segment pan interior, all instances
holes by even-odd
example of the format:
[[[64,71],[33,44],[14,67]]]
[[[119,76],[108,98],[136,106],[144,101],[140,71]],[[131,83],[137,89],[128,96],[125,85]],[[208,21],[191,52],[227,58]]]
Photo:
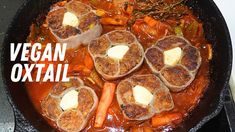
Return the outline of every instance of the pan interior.
[[[209,87],[201,100],[199,104],[191,113],[189,117],[178,130],[181,131],[196,130],[207,121],[218,113],[222,107],[222,92],[223,88],[227,86],[230,75],[231,69],[231,57],[232,51],[230,39],[228,30],[225,22],[221,14],[215,5],[211,0],[204,1],[200,0],[191,1],[186,4],[193,9],[195,13],[204,23],[204,27],[207,40],[213,45],[213,59],[211,62],[210,78],[210,82]],[[13,42],[16,43],[21,42],[25,42],[27,37],[29,33],[29,28],[32,22],[34,22],[36,18],[39,14],[43,12],[47,12],[49,8],[53,3],[57,2],[56,0],[50,1],[45,0],[43,1],[33,0],[29,0],[21,7],[12,22],[5,37],[3,45],[2,59],[2,63],[1,65],[4,82],[8,95],[13,103],[16,107],[33,126],[40,131],[48,131],[52,129],[41,116],[37,113],[29,99],[25,90],[24,84],[20,83],[15,83],[11,82],[9,71],[11,71],[12,66],[16,63],[20,63],[20,58],[17,58],[17,62],[10,62],[10,48],[9,44]]]

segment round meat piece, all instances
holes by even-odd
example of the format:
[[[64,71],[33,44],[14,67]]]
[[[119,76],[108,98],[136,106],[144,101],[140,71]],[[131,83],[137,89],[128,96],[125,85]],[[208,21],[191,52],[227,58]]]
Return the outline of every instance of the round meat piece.
[[[200,64],[199,62],[201,61],[200,54],[196,48],[192,46],[187,46],[183,49],[184,53],[184,54],[181,60],[181,64],[185,66],[185,67],[191,71],[195,71],[199,68]]]
[[[160,78],[170,90],[174,92],[178,92],[183,90],[188,86],[191,84],[194,79],[201,64],[201,58],[199,50],[195,47],[191,45],[189,41],[182,37],[171,35],[172,36],[167,36],[161,39],[154,45],[146,50],[145,55],[145,59],[152,72],[159,76]]]
[[[93,55],[94,56],[103,56],[105,55],[107,50],[110,48],[111,44],[109,40],[106,36],[107,35],[104,35],[102,36],[98,39],[92,41],[90,45],[89,43],[89,50]]]
[[[187,69],[180,65],[176,65],[178,66],[171,67],[167,67],[163,68],[160,75],[163,80],[167,86],[171,86],[169,87],[177,89],[179,87],[187,86],[192,82],[193,78],[192,76],[193,76]]]
[[[171,95],[168,88],[163,88],[156,90],[156,91],[154,95],[153,106],[155,110],[156,113],[159,113],[164,111],[168,111],[174,108],[174,103]]]
[[[116,61],[108,57],[97,57],[93,60],[95,60],[95,67],[98,72],[105,78],[105,76],[106,74],[110,76],[116,76],[118,75],[119,67],[118,68],[119,63]]]
[[[154,114],[154,113],[151,107],[146,108],[139,105],[133,104],[127,104],[125,105],[121,105],[121,108],[123,112],[123,114],[126,119],[133,120],[145,120],[151,118]]]
[[[154,47],[153,47],[149,49],[148,49],[145,54],[145,57],[149,66],[154,73],[158,73],[164,66],[164,60],[163,53],[158,48]]]
[[[131,32],[123,30],[115,30],[103,35],[95,40],[92,41],[88,46],[88,50],[92,57],[97,71],[104,79],[108,80],[112,80],[123,77],[129,74],[139,68],[143,62],[144,58],[144,52],[143,48],[136,38]]]
[[[53,5],[46,18],[46,23],[51,33],[56,39],[59,43],[67,43],[67,48],[77,48],[80,44],[84,44],[84,45],[88,44],[92,40],[93,40],[101,35],[102,31],[102,27],[100,23],[98,18],[94,12],[92,12],[92,8],[90,6],[80,2],[76,0],[71,0],[73,1],[66,2],[62,5],[57,4]]]
[[[58,82],[52,89],[50,93],[51,96],[58,98],[62,97],[65,90],[70,88],[73,87],[79,87],[84,85],[84,83],[80,78],[76,77],[69,77],[69,82]]]
[[[141,64],[143,57],[144,59],[143,55],[143,51],[141,50],[140,49],[138,44],[133,44],[129,46],[129,50],[125,55],[123,59],[119,61],[120,67],[119,65],[120,71],[119,75],[126,75],[126,73],[127,73],[133,69],[133,68],[136,69],[141,66],[142,62]]]
[[[86,119],[91,117],[95,111],[96,108],[98,104],[98,98],[95,92],[90,88],[86,86],[81,86],[78,94],[78,110],[81,111],[82,114]]]
[[[48,95],[41,103],[41,106],[43,114],[50,119],[54,121],[57,119],[62,112],[62,110],[59,106],[59,99],[55,98],[51,97],[53,96]]]
[[[151,118],[154,114],[159,113],[163,111],[167,111],[173,109],[174,105],[171,95],[168,89],[161,81],[158,77],[152,74],[147,74],[145,75],[135,75],[120,82],[117,87],[116,96],[120,107],[125,118],[129,120],[145,120]]]
[[[75,110],[70,110],[63,112],[58,119],[57,122],[58,127],[63,130],[69,132],[77,132],[81,131],[84,127],[86,121],[85,120],[83,117],[83,116],[79,111]]]
[[[76,77],[70,77],[70,81],[65,83],[60,82],[55,85],[52,89],[46,98],[42,101],[41,105],[43,112],[44,115],[50,119],[51,119],[56,122],[58,127],[64,131],[79,131],[85,128],[86,125],[89,120],[94,113],[98,104],[98,98],[96,94],[92,88],[86,86],[85,87],[83,82],[80,78]]]

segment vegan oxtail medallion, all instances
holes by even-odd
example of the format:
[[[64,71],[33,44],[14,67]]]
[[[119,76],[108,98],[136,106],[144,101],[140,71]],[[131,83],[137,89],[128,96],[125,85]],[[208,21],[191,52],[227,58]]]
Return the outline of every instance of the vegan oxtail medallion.
[[[119,105],[123,112],[124,117],[130,120],[145,120],[150,118],[157,113],[168,111],[173,109],[174,105],[171,95],[167,87],[161,82],[159,78],[152,74],[147,74],[145,75],[136,75],[121,81],[118,85],[117,88],[116,94]]]
[[[47,60],[35,62],[46,65],[50,64],[55,65],[59,63],[69,64],[68,72],[69,82],[42,82],[38,83],[32,82],[25,82],[26,88],[29,96],[37,110],[53,128],[59,131],[77,132],[78,131],[168,131],[180,126],[190,112],[198,103],[209,83],[209,61],[212,57],[212,49],[204,37],[203,24],[194,16],[192,11],[181,0],[177,1],[169,0],[157,1],[149,0],[144,1],[122,0],[115,0],[111,1],[105,0],[73,0],[69,1],[62,1],[52,5],[44,20],[39,19],[36,24],[32,24],[28,41],[32,43],[40,41],[43,51],[48,41],[53,44],[60,43],[67,43],[66,55],[63,61],[58,61],[50,62]],[[43,69],[41,74],[45,74],[45,69]],[[33,77],[38,72],[33,71]]]
[[[64,131],[79,131],[83,129],[87,124],[89,120],[94,113],[98,103],[98,98],[96,94],[93,89],[89,87],[84,85],[84,83],[80,78],[76,77],[70,77],[70,81],[65,83],[61,82],[56,84],[49,93],[49,95],[42,101],[41,106],[45,116],[56,122],[56,123],[59,128],[60,129]]]
[[[116,79],[125,76],[129,74],[140,67],[143,62],[144,58],[144,51],[141,45],[137,40],[136,38],[131,32],[122,30],[116,30],[114,31],[113,31],[103,35],[97,39],[91,42],[88,47],[89,52],[91,55],[95,64],[95,67],[98,73],[104,78],[108,80]]]
[[[46,23],[48,26],[51,33],[56,39],[58,42],[63,43],[68,43],[67,48],[76,48],[81,44],[87,44],[93,39],[94,39],[100,35],[102,31],[102,26],[101,26],[95,13],[93,12],[91,7],[76,0],[73,0],[69,2],[63,2],[55,5],[51,7],[51,9],[48,14],[46,19]]]
[[[174,36],[168,36],[161,39],[154,45],[146,50],[145,55],[146,61],[153,73],[157,74],[162,79],[166,86],[167,86],[173,91],[177,92],[182,90],[188,86],[194,79],[198,69],[200,67],[201,63],[201,58],[200,53],[197,48],[191,45],[189,41],[182,37]]]

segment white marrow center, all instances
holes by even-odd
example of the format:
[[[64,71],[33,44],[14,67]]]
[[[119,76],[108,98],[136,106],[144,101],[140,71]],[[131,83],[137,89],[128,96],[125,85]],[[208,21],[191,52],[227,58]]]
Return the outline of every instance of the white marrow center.
[[[70,90],[72,91],[67,92],[62,98],[60,102],[60,106],[63,110],[74,109],[72,108],[77,108],[78,104],[78,91],[74,90]]]
[[[150,91],[144,87],[139,85],[137,85],[132,89],[133,91],[133,95],[136,102],[145,106],[146,106],[152,101],[153,97],[152,93]]]
[[[114,46],[107,50],[107,53],[108,57],[112,58],[113,59],[121,60],[127,52],[129,49],[130,48],[126,45],[118,45]]]
[[[77,27],[79,25],[79,21],[78,17],[74,14],[70,12],[66,12],[64,15],[62,25],[65,26],[70,25],[68,26]]]
[[[182,49],[179,47],[175,47],[177,48],[169,49],[171,50],[164,51],[164,64],[171,66],[173,66],[177,64],[180,60],[182,55]]]

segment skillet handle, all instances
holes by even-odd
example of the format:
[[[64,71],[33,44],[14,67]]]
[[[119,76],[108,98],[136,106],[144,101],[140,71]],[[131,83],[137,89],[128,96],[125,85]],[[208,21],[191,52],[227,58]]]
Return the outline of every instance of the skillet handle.
[[[233,100],[231,92],[230,87],[227,87],[224,92],[224,106],[225,110],[229,125],[230,129],[231,132],[235,132],[235,104]]]

